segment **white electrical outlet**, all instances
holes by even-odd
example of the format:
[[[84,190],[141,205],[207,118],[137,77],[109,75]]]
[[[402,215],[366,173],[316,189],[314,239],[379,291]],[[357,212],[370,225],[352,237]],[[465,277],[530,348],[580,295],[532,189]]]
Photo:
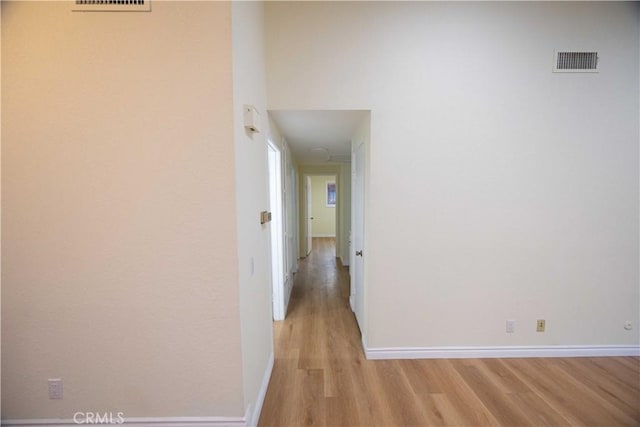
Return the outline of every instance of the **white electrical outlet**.
[[[515,331],[515,325],[516,321],[514,320],[507,320],[506,323],[506,332],[509,333],[514,333]]]
[[[49,379],[48,382],[48,387],[49,399],[63,399],[63,386],[62,379]]]

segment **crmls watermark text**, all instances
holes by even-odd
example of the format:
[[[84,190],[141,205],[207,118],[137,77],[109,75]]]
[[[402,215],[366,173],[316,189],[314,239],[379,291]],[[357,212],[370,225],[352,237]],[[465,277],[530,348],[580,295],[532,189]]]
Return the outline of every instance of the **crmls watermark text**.
[[[124,412],[118,412],[117,413],[107,412],[102,413],[96,412],[76,412],[73,417],[74,423],[80,425],[87,424],[85,425],[98,424],[123,424],[125,420],[124,419]]]

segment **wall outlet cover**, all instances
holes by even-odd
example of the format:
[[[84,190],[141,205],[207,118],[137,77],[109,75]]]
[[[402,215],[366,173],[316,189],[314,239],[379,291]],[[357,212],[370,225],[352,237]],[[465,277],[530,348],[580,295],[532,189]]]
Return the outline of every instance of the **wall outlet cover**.
[[[48,389],[49,399],[63,399],[63,386],[62,379],[48,379]]]

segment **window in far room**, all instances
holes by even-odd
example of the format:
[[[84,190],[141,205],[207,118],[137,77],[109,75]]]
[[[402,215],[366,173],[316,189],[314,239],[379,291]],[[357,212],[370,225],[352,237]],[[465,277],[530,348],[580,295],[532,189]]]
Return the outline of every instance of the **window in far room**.
[[[329,207],[335,207],[336,205],[336,183],[334,182],[327,182],[326,185],[326,206]]]

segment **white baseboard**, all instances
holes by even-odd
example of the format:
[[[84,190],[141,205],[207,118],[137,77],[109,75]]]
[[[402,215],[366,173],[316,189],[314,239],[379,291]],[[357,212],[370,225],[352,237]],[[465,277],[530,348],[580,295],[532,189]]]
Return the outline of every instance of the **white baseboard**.
[[[102,425],[111,425],[159,427],[247,427],[247,422],[245,417],[174,417],[152,418],[124,418],[124,422],[116,425],[117,417],[114,416],[112,424],[99,424]],[[46,426],[69,427],[76,427],[81,424],[76,423],[73,419],[27,419],[25,420],[1,420],[0,425],[7,427],[41,427]],[[93,425],[91,424],[82,424],[85,425]]]
[[[347,257],[347,262],[345,262],[344,258],[341,256],[340,255],[340,260],[342,265],[346,267],[349,267],[349,260]]]
[[[541,357],[592,357],[615,356],[640,356],[640,346],[634,345],[601,346],[597,345],[593,346],[513,346],[491,347],[442,347],[408,348],[367,348],[363,339],[363,344],[366,358],[372,360],[395,359],[427,359],[446,358],[450,359],[463,358],[508,358]]]
[[[364,354],[365,352],[365,357],[366,359],[370,359],[368,355],[367,354],[368,344],[367,346],[366,338],[363,332],[361,330],[361,341]],[[355,316],[355,313],[354,314]]]
[[[246,424],[250,427],[257,427],[266,394],[273,369],[274,365],[274,354],[275,353],[271,352],[264,375],[254,408],[254,409],[248,424]]]

